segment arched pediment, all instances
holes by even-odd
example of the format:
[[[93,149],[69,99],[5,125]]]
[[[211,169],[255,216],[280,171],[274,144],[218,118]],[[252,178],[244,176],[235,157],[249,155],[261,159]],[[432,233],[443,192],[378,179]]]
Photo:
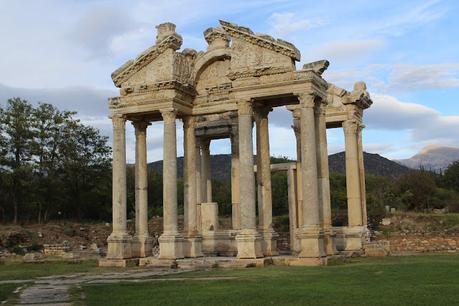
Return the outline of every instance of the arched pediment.
[[[195,87],[198,95],[205,96],[210,96],[220,92],[223,88],[225,90],[232,87],[231,80],[227,77],[230,71],[231,63],[231,58],[228,53],[223,52],[219,53],[216,52],[209,56],[206,61],[201,62],[199,67],[196,66],[196,70]]]
[[[203,72],[207,70],[212,65],[214,66],[211,70],[215,69],[220,70],[226,65],[224,63],[220,63],[214,64],[217,62],[230,62],[231,58],[230,48],[223,48],[221,49],[211,50],[205,53],[201,56],[196,59],[192,75],[192,78],[196,87],[197,87],[199,81]],[[219,71],[222,72],[224,71]]]

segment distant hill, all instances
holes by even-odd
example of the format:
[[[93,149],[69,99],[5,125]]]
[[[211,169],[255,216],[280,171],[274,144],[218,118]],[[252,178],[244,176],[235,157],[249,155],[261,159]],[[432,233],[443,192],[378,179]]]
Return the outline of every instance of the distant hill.
[[[459,148],[444,146],[432,145],[424,148],[418,153],[412,157],[408,159],[398,160],[394,160],[402,165],[415,169],[423,168],[427,170],[432,170],[437,171],[444,170],[453,162],[459,160]]]
[[[364,163],[366,172],[375,175],[384,176],[394,178],[396,178],[410,171],[410,169],[377,154],[364,153]],[[211,155],[211,161],[212,177],[217,180],[224,181],[229,181],[231,176],[231,155],[227,154]],[[329,164],[331,172],[345,173],[345,156],[343,151],[329,156]],[[162,173],[162,161],[157,161],[149,164],[150,168],[158,172]],[[178,170],[178,176],[183,177],[183,157],[179,157],[177,160]]]
[[[411,169],[397,163],[388,159],[377,154],[368,153],[364,152],[364,165],[366,173],[393,178],[401,177],[400,176],[411,171]],[[329,164],[330,172],[334,172],[345,173],[345,152],[340,152],[329,156]]]

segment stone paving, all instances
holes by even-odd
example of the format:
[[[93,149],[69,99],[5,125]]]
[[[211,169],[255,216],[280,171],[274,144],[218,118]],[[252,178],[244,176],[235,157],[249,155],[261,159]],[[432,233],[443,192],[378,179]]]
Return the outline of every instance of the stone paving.
[[[71,305],[76,302],[80,305],[84,304],[84,294],[78,294],[78,290],[84,284],[106,284],[124,282],[138,283],[143,282],[184,281],[229,280],[235,277],[197,277],[191,278],[179,276],[180,274],[197,270],[193,268],[185,269],[156,269],[131,270],[120,272],[110,272],[99,274],[83,273],[79,273],[68,275],[57,275],[25,280],[9,280],[0,282],[2,284],[18,284],[18,288],[14,292],[18,298],[7,301],[9,305],[13,304],[22,306],[26,305],[57,306]],[[177,277],[165,277],[163,276],[177,275]]]

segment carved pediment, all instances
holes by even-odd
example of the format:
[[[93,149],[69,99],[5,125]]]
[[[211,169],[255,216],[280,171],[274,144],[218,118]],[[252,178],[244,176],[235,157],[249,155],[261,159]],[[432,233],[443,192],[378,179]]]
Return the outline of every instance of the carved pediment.
[[[272,38],[271,36],[263,34],[256,34],[246,27],[242,27],[232,23],[220,21],[223,30],[230,36],[232,41],[231,48],[231,71],[228,77],[233,80],[238,78],[251,77],[258,77],[264,75],[282,73],[295,70],[295,66],[294,62],[300,59],[300,54],[294,45],[282,40]]]
[[[123,92],[127,93],[137,91],[147,86],[151,86],[154,84],[173,81],[179,82],[185,85],[191,83],[192,65],[197,52],[191,49],[186,49],[182,52],[175,52],[181,47],[182,39],[180,35],[175,32],[175,25],[169,23],[165,23],[158,26],[157,43],[143,52],[134,60],[129,61],[112,73],[112,78],[116,86],[122,88]]]

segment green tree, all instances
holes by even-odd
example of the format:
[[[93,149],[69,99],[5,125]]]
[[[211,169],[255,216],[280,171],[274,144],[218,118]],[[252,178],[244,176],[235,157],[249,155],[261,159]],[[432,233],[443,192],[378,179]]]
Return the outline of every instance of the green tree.
[[[458,192],[459,192],[459,161],[456,161],[449,165],[449,166],[445,172],[443,178],[443,180],[446,186]]]
[[[31,126],[33,115],[33,108],[27,101],[19,98],[8,99],[5,109],[0,112],[0,134],[2,134],[2,164],[5,186],[9,190],[5,204],[10,202],[13,209],[13,223],[17,223],[20,210],[25,204],[30,194],[32,171],[33,173],[33,147],[34,133]]]

